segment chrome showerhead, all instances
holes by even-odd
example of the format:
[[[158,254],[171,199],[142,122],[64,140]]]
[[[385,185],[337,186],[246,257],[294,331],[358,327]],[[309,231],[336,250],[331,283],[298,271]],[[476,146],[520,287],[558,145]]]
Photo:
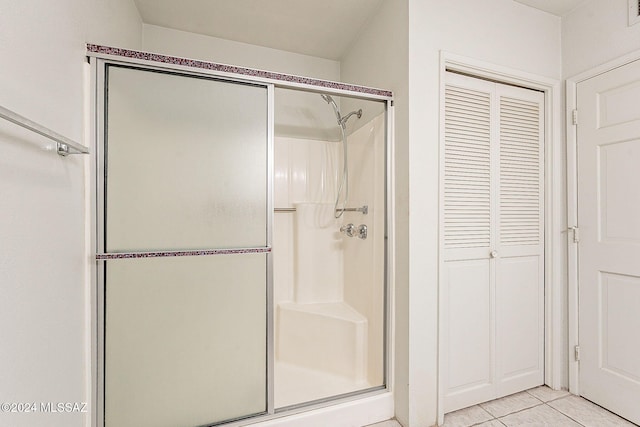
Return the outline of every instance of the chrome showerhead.
[[[344,128],[348,119],[353,115],[357,115],[358,119],[362,117],[362,109],[348,113],[347,115],[343,117],[340,112],[339,108],[334,100],[330,95],[324,94],[320,94],[324,101],[330,104],[332,107],[336,116],[339,126]]]
[[[336,103],[333,98],[329,95],[325,94],[321,94],[321,97],[328,103],[332,106],[338,122],[340,124],[342,119],[340,113],[339,109]]]
[[[349,112],[346,116],[342,117],[339,121],[341,126],[345,126],[348,120],[352,115],[356,115],[358,119],[362,117],[362,109],[358,109],[360,110]]]

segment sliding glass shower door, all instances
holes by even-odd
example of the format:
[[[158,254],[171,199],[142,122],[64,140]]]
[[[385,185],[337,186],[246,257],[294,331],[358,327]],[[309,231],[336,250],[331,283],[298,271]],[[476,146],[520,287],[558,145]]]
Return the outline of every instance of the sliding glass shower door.
[[[267,304],[270,237],[268,232],[269,176],[268,87],[117,65],[106,65],[105,90],[104,146],[101,151],[99,249],[102,264],[104,341],[103,357],[104,381],[104,420],[107,427],[200,426],[253,416],[267,412]]]

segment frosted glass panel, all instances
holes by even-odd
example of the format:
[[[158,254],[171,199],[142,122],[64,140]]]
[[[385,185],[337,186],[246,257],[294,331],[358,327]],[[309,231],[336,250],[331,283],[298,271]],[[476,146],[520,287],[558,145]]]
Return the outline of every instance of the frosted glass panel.
[[[106,195],[106,248],[107,252],[266,246],[267,140],[267,89],[263,87],[164,73],[110,66],[107,76]]]
[[[264,412],[266,408],[266,254],[260,254],[193,257],[137,259],[106,261],[105,393],[106,427],[166,427],[203,425]]]

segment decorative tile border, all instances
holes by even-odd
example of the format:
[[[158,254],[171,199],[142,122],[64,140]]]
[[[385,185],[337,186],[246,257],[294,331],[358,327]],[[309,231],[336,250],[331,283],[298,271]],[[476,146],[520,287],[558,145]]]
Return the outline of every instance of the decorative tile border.
[[[166,251],[144,252],[110,253],[106,253],[96,254],[96,260],[99,261],[105,260],[124,259],[152,258],[167,257],[203,256],[216,255],[242,254],[263,253],[268,253],[272,251],[271,247],[263,247],[261,248],[249,248],[227,249],[192,250],[184,251]]]
[[[309,85],[374,95],[391,98],[393,94],[391,91],[349,84],[292,75],[235,66],[203,61],[170,56],[126,49],[91,44],[87,44],[87,51],[99,54],[110,55],[149,61],[171,64],[234,74]]]

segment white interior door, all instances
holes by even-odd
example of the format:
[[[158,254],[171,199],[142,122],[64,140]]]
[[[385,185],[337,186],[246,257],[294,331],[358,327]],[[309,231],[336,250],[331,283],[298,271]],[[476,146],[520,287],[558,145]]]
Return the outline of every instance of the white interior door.
[[[580,393],[585,397],[636,423],[640,423],[640,190],[640,62],[640,60],[577,84],[577,94],[580,119],[578,127],[578,215],[581,234],[579,246],[579,341],[581,350],[580,371]]]
[[[543,113],[544,97],[542,93],[447,72],[445,94],[445,128],[442,189],[442,250],[443,354],[442,372],[445,413],[542,384],[544,364],[544,256]]]

